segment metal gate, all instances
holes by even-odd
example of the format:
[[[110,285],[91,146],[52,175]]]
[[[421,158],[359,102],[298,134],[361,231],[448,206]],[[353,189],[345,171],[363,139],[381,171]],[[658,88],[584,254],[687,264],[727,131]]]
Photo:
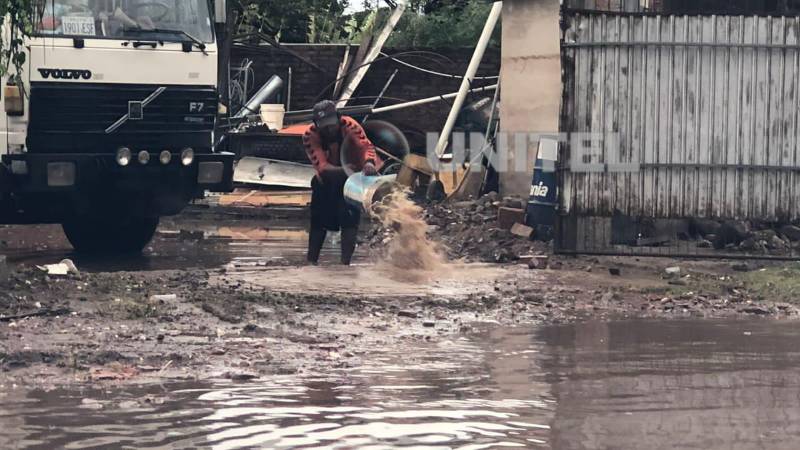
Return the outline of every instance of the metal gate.
[[[779,228],[800,218],[800,17],[717,15],[674,15],[576,10],[565,8],[562,12],[562,54],[564,83],[561,128],[568,135],[559,152],[560,215],[555,249],[562,253],[628,254],[646,255],[795,258],[795,245]],[[712,236],[728,253],[712,250],[697,229],[706,225],[721,233],[708,219],[727,223],[725,227],[751,227],[746,245]],[[772,238],[775,233],[784,245]]]

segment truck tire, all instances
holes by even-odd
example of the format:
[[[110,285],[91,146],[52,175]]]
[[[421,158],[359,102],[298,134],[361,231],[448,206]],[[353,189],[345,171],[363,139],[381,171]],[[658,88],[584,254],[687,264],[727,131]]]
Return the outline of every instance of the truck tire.
[[[92,254],[139,254],[152,239],[159,224],[159,218],[141,217],[122,217],[85,217],[73,219],[62,224],[63,231],[75,250],[79,253]]]

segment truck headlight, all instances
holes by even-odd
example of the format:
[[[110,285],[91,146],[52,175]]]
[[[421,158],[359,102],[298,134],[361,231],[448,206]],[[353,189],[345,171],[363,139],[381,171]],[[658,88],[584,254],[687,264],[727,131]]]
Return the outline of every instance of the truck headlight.
[[[160,153],[159,158],[160,161],[162,165],[167,165],[171,162],[172,156],[172,155],[169,150],[165,150]]]
[[[194,151],[192,148],[186,148],[182,150],[181,155],[181,164],[184,166],[190,166],[194,161],[195,156]]]
[[[52,162],[47,164],[47,172],[48,186],[53,187],[66,187],[75,185],[76,171],[76,165],[71,162]]]
[[[131,161],[132,155],[131,151],[128,147],[119,148],[116,154],[116,161],[119,166],[124,167],[129,165]]]
[[[145,151],[140,151],[138,155],[138,160],[140,164],[144,165],[148,164],[150,160],[150,156],[149,152]]]

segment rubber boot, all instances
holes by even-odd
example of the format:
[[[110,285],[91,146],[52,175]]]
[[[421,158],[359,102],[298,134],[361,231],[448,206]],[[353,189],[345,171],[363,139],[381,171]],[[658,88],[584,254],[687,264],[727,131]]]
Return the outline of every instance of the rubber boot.
[[[355,251],[357,242],[358,228],[347,228],[341,230],[341,261],[343,265],[349,266]]]
[[[320,254],[326,238],[327,232],[324,228],[320,229],[312,228],[309,233],[309,239],[307,260],[310,264],[317,265],[319,260]]]

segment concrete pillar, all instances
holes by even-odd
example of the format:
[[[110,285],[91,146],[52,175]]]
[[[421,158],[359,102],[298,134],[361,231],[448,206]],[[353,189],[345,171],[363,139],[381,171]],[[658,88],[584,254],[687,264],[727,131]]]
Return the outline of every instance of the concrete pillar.
[[[502,21],[501,114],[501,130],[510,135],[517,133],[558,133],[560,104],[562,94],[560,49],[559,0],[505,0]],[[508,171],[500,175],[500,185],[503,195],[521,195],[527,197],[530,189],[538,142],[529,140],[524,148],[514,148],[515,138],[508,138],[513,154],[508,155],[509,163]],[[527,168],[517,163],[516,152],[527,152]]]

